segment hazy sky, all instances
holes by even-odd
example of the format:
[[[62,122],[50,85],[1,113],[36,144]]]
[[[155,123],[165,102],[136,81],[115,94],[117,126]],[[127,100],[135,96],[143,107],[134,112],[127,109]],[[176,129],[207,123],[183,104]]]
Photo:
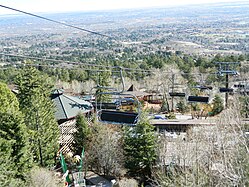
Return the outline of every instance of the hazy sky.
[[[247,1],[249,0],[0,0],[0,5],[10,6],[10,7],[26,11],[33,12],[56,12],[75,11],[98,10],[121,9],[133,8],[154,7],[162,7],[182,5],[191,4],[200,4],[207,3],[224,2]],[[16,12],[6,10],[0,7],[0,14],[14,13]]]

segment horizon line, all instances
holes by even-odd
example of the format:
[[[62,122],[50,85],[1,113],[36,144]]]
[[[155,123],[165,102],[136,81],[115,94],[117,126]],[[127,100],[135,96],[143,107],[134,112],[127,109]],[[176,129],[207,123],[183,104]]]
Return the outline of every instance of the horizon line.
[[[245,1],[242,0],[240,1],[219,2],[212,2],[208,3],[208,2],[203,4],[199,3],[193,4],[172,5],[165,6],[161,6],[143,7],[138,7],[124,8],[120,8],[102,9],[98,9],[80,10],[73,10],[55,11],[35,11],[31,13],[44,14],[53,14],[76,13],[85,13],[102,12],[106,12],[125,11],[137,10],[156,9],[160,9],[173,8],[182,7],[201,6],[211,5],[220,4],[224,4],[231,3],[229,4],[245,3],[249,4],[249,1]],[[0,17],[9,16],[18,16],[23,15],[22,13],[18,13],[12,12],[14,13],[0,13]]]

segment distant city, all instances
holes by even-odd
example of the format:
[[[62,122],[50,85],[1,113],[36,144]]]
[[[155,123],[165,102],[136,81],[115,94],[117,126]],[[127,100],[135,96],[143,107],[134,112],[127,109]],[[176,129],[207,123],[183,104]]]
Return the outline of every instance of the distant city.
[[[66,53],[82,53],[89,54],[93,51],[99,54],[110,54],[117,58],[124,52],[129,49],[136,53],[143,51],[144,53],[154,51],[182,51],[187,54],[195,54],[208,56],[219,53],[224,54],[240,54],[249,52],[249,10],[249,2],[243,2],[239,3],[222,3],[199,6],[195,5],[170,8],[146,9],[114,11],[106,12],[108,11],[51,14],[43,15],[49,18],[108,35],[116,39],[114,41],[107,38],[90,34],[71,28],[36,18],[24,15],[0,16],[0,52],[26,55],[49,56],[54,56],[63,55]]]

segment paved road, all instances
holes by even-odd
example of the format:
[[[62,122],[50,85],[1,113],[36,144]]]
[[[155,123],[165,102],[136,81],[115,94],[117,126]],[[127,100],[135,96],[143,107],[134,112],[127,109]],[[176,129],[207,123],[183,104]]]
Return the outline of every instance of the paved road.
[[[87,185],[87,187],[89,186],[90,187],[112,187],[112,183],[104,178],[92,172],[87,172],[87,180],[88,180],[94,185]]]

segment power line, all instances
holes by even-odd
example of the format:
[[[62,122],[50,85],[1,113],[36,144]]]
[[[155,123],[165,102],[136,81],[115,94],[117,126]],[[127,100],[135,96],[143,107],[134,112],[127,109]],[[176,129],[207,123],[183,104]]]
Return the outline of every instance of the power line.
[[[0,53],[0,55],[5,56],[15,57],[24,58],[38,60],[45,61],[49,61],[58,62],[72,64],[77,65],[81,65],[92,66],[96,67],[111,68],[116,68],[112,66],[99,65],[97,64],[84,63],[80,62],[76,62],[61,60],[46,58],[37,57],[22,55],[10,54]]]
[[[87,29],[86,29],[76,26],[62,22],[58,21],[35,14],[18,9],[10,7],[4,5],[0,5],[0,7],[11,10],[17,12],[18,12],[35,17],[37,17],[37,18],[52,22],[59,24],[76,29],[93,34],[105,37],[113,40],[122,45],[130,45],[134,45],[132,44],[133,43],[129,44],[129,42],[120,41],[113,37],[105,34]],[[149,48],[148,44],[145,44],[141,43],[140,45],[145,47],[148,48]]]
[[[83,65],[93,67],[115,69],[119,67],[120,66],[113,66],[94,64],[90,63],[78,62],[74,62],[70,61],[53,59],[47,58],[36,57],[24,55],[12,54],[0,53],[0,56],[6,56],[24,58],[37,60],[46,61],[50,61],[55,62],[66,63],[69,65],[76,65],[80,66]],[[160,71],[160,73],[162,73],[165,75],[170,75],[174,74],[179,75],[205,75],[218,74],[217,72],[211,73],[187,73],[181,72],[175,73],[171,71]],[[133,71],[133,73],[150,73],[154,74],[156,73],[155,70],[149,70],[138,68],[130,68],[122,67],[123,70],[127,72],[130,71],[130,72]],[[53,67],[52,65],[51,67]],[[64,65],[63,67],[65,67]]]
[[[76,26],[62,22],[58,21],[35,14],[21,10],[14,8],[3,5],[0,5],[0,7],[14,11],[18,12],[35,17],[37,17],[37,18],[52,22],[59,24],[76,29],[93,34],[109,38],[115,41],[120,44],[125,45],[130,45],[126,43],[128,42],[119,41],[116,39],[108,35],[104,34],[94,31],[86,29]],[[145,44],[141,43],[140,45],[141,45],[145,47],[150,47]],[[129,70],[128,68],[125,70]],[[40,60],[42,60],[41,58]],[[54,59],[53,61],[55,61]]]
[[[47,58],[35,57],[31,56],[23,55],[12,54],[0,53],[0,55],[5,56],[15,57],[31,59],[45,61],[50,61],[64,63],[78,65],[83,65],[97,67],[107,68],[114,69],[119,67],[116,66],[111,66],[103,65],[88,63],[76,62],[61,60]],[[127,68],[123,67],[121,68],[125,71],[133,71],[138,72],[136,71],[145,72],[153,72],[153,70],[147,70],[136,68]]]
[[[59,69],[63,69],[76,70],[78,69],[87,71],[100,72],[109,72],[116,73],[120,71],[115,70],[117,71],[102,69],[91,69],[79,67],[73,66],[74,67],[70,66],[64,66],[52,65],[36,64],[20,64],[14,63],[15,67],[16,68],[23,66],[25,67],[26,66],[30,66],[39,68],[40,67],[45,67],[57,69],[57,68]],[[6,70],[9,68],[5,67],[0,67],[0,70]]]
[[[24,11],[10,7],[2,5],[0,5],[0,7],[11,10],[13,11],[22,13],[28,15],[42,19],[48,21],[63,25],[69,27],[80,30],[86,32],[97,35],[105,37],[116,40],[112,37],[107,35],[94,31],[86,29],[76,26],[65,23],[58,21],[48,18],[35,14]]]

